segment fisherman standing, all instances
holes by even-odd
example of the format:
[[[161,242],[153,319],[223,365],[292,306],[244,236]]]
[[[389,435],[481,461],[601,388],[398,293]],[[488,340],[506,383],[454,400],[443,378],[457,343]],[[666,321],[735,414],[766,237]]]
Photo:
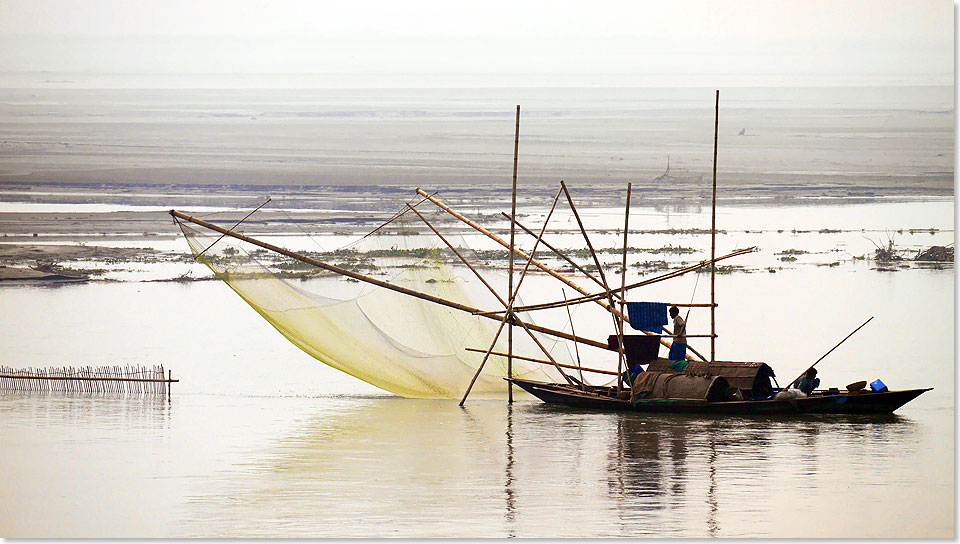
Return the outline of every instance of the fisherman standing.
[[[675,361],[684,360],[687,348],[686,329],[686,323],[679,315],[679,310],[676,306],[672,306],[669,311],[670,315],[673,320],[673,335],[675,336],[669,352],[668,359]]]

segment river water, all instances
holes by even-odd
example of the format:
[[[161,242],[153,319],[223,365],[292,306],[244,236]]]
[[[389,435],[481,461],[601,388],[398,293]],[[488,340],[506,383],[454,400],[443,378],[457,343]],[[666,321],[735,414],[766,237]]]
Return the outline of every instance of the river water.
[[[861,232],[792,233],[795,228],[873,229],[937,228],[936,233],[904,233],[897,242],[919,247],[953,242],[952,202],[885,204],[886,208],[841,207],[762,211],[745,223],[761,231],[720,236],[724,249],[759,243],[764,252],[747,257],[758,272],[718,276],[718,358],[770,362],[782,383],[804,369],[871,314],[876,319],[818,365],[824,387],[880,378],[893,389],[935,387],[890,417],[701,417],[583,412],[548,406],[522,395],[511,407],[503,400],[469,400],[463,410],[453,401],[400,399],[317,362],[286,341],[222,283],[97,282],[59,287],[0,286],[0,331],[3,365],[16,366],[164,363],[180,379],[169,398],[0,392],[0,535],[7,537],[336,537],[568,537],[615,536],[702,537],[951,537],[955,535],[954,273],[952,267],[876,270],[872,262],[845,260],[836,266],[817,266],[849,255],[806,255],[790,265],[777,260],[775,252],[789,248],[845,248],[855,256],[873,248]],[[643,291],[650,300],[706,295],[704,279],[693,274]],[[586,319],[577,334],[605,338],[610,321]],[[675,216],[671,226],[703,225],[703,212]],[[691,329],[708,323],[707,314],[691,317]],[[686,241],[702,249],[707,236]],[[531,277],[533,290],[548,281]]]

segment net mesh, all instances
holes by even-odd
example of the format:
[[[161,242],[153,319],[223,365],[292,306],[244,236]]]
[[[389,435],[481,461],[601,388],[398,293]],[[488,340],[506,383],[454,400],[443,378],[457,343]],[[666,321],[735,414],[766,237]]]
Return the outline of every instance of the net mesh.
[[[331,273],[228,236],[217,241],[221,234],[183,221],[179,225],[193,253],[236,293],[294,345],[321,362],[399,396],[418,398],[460,398],[483,359],[483,353],[467,352],[465,348],[488,348],[500,322]],[[264,236],[251,232],[251,236],[320,260],[407,288],[483,310],[502,309],[502,304],[415,214],[409,211],[374,233],[345,244],[345,236]],[[496,268],[507,263],[507,251],[498,245],[485,249],[471,249],[465,236],[440,212],[419,209],[444,235],[505,300],[506,274]],[[490,356],[470,395],[493,396],[506,392],[507,358]],[[513,376],[554,382],[564,380],[553,366],[513,359]],[[514,332],[514,353],[543,359],[545,355],[519,326]],[[565,342],[534,332],[558,362],[571,363],[571,354]],[[494,351],[507,352],[506,329],[497,341]],[[520,315],[526,323],[534,323],[532,315]],[[257,228],[243,224],[239,230]],[[518,271],[525,261],[518,260]]]

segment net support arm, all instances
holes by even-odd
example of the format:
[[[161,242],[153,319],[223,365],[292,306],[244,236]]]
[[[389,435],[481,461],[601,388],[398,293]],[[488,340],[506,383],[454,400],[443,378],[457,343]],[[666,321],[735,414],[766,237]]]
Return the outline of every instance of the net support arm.
[[[170,210],[169,214],[174,217],[226,235],[251,244],[286,256],[331,272],[355,279],[370,284],[458,310],[495,320],[500,321],[500,316],[483,315],[481,310],[459,303],[410,289],[348,270],[259,240],[174,210]],[[574,335],[533,324],[529,324],[529,329],[545,334],[604,349],[609,349],[606,343]]]

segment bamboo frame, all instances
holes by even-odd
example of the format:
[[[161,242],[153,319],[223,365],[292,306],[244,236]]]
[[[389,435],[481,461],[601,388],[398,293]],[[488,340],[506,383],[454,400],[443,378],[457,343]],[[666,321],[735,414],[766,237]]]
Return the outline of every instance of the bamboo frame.
[[[187,221],[217,232],[225,233],[229,236],[317,267],[332,272],[380,287],[458,310],[492,319],[499,320],[497,316],[483,315],[481,310],[459,303],[396,285],[323,262],[259,240],[174,210],[168,211],[173,217]],[[531,330],[607,350],[607,344],[594,340],[569,334],[537,325],[529,325]]]
[[[555,363],[562,367],[583,371],[591,372],[608,375],[617,375],[618,373],[613,371],[590,368],[559,363]],[[512,356],[516,359],[533,362],[541,364],[554,364],[549,361],[535,358],[518,355]],[[467,351],[480,353],[484,353],[486,350],[474,348],[463,348]],[[508,355],[501,352],[490,352],[490,355],[505,357]]]
[[[544,303],[540,305],[536,305],[517,307],[517,311],[530,311],[540,309],[549,309],[540,307],[546,304],[556,304],[556,307],[569,306],[579,304],[579,302],[574,302],[573,299],[567,299],[564,295],[563,299],[550,303]],[[699,308],[708,308],[712,306],[710,303],[675,303],[665,302],[664,304],[668,306]],[[479,311],[476,315],[500,315],[504,310]]]
[[[454,210],[438,199],[430,195],[420,188],[416,188],[417,193],[425,197],[443,210],[464,223],[493,240],[508,250],[523,258],[528,258],[527,253],[515,248],[511,248],[509,244],[501,238],[492,232]],[[554,277],[560,281],[583,295],[589,295],[590,293],[568,278],[565,277],[543,263],[534,259],[531,263],[544,272]],[[615,308],[611,308],[601,301],[596,302],[609,311],[617,312]]]
[[[560,373],[571,385],[575,381],[566,375],[546,348],[542,345],[529,328],[523,321],[518,320],[513,310],[513,304],[523,281],[529,269],[530,264],[533,259],[540,241],[543,236],[558,201],[560,194],[558,191],[535,244],[527,260],[516,286],[515,290],[511,292],[504,315],[497,333],[466,390],[458,405],[463,405],[473,387],[493,349],[505,323],[510,322],[511,328],[514,323],[520,324],[550,361],[555,365]],[[509,359],[512,359],[512,343],[510,343]],[[508,372],[513,369],[508,367]]]
[[[545,241],[542,243],[555,254],[564,260],[578,271],[601,287],[603,287],[603,283],[597,278],[565,254]],[[517,226],[532,236],[536,235],[518,221],[514,221]],[[500,213],[508,219],[510,219],[509,216],[504,212]]]
[[[628,285],[624,288],[628,290],[663,281],[706,267],[715,262],[755,251],[757,247],[752,247],[735,251],[712,260],[708,260],[659,276]],[[568,304],[579,304],[587,302],[591,302],[608,295],[605,291],[597,293],[565,301],[554,301],[554,302],[518,307],[517,310],[523,312],[559,307]],[[702,304],[681,304],[685,306],[698,307],[696,306],[709,307],[710,303]]]
[[[468,261],[423,215],[408,204],[409,209],[413,211],[444,243],[461,261],[505,307],[507,312],[497,332],[494,336],[490,349],[494,347],[509,314],[514,318],[509,321],[520,321],[511,311],[512,304],[519,291],[520,284],[525,276],[529,266],[529,261],[522,274],[515,291],[511,297],[509,303],[503,300],[496,291]],[[479,375],[488,357],[488,354],[482,361],[461,402],[462,405]],[[544,232],[547,224],[554,210],[560,195],[558,191],[544,225],[543,230]],[[547,357],[551,357],[533,335],[531,331],[527,330],[531,337],[544,351]],[[531,255],[537,250],[535,245]],[[563,371],[557,367],[563,376]]]
[[[611,308],[615,308],[614,298],[609,288],[602,265],[594,249],[574,203],[564,181],[562,179],[560,184],[575,218],[596,266],[604,289],[608,294],[608,304]],[[610,313],[613,320],[614,327],[618,335],[618,371],[622,371],[622,368],[625,363],[625,349],[623,343],[623,325],[624,317],[623,312],[618,312],[614,311]],[[618,378],[617,392],[619,393],[622,387],[622,379]]]
[[[507,307],[507,303],[474,267],[467,260],[430,222],[418,211],[408,204],[409,210],[413,211],[436,236],[459,258],[461,262],[471,270],[474,274],[504,307]]]
[[[608,311],[629,323],[629,318],[613,307],[599,299],[607,296],[605,292],[596,297],[575,283],[544,264],[534,259],[532,263],[546,273],[554,277],[585,296],[578,299],[572,299],[571,303],[577,303],[589,301],[595,302]],[[527,258],[527,254],[515,248],[511,248],[507,242],[475,222],[464,216],[420,188],[416,188],[416,192],[456,218],[480,232],[504,247],[522,257]],[[706,358],[690,345],[687,349],[702,361],[706,361]],[[691,270],[695,270],[701,267],[697,266],[687,270],[674,273],[663,278],[667,279],[681,275]],[[606,350],[608,346],[597,343],[583,342]],[[626,287],[630,289],[648,283],[641,283]],[[489,317],[494,314],[481,313],[477,314]],[[665,341],[661,340],[661,344],[670,347]]]

